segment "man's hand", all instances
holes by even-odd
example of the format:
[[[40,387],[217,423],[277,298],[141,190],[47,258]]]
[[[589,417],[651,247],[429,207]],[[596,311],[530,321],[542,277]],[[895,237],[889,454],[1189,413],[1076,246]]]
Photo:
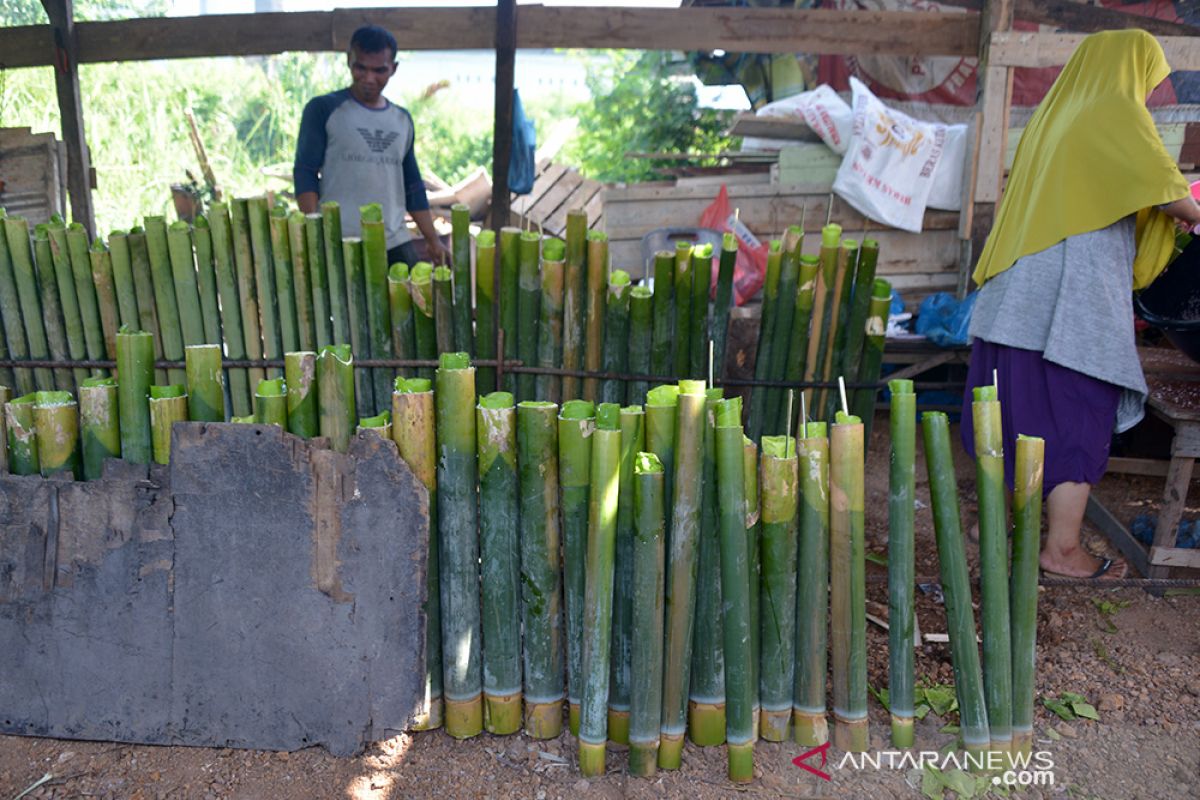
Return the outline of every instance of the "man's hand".
[[[451,261],[451,253],[438,236],[433,237],[427,237],[425,241],[430,261],[436,266],[445,265],[449,265]]]

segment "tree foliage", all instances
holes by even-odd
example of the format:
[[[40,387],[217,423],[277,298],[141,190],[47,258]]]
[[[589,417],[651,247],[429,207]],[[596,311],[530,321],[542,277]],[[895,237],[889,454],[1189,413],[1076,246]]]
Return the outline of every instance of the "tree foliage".
[[[163,16],[168,8],[167,0],[74,0],[74,15],[76,20],[85,21],[98,21],[142,17]],[[40,0],[0,0],[0,26],[36,25],[48,23],[48,18]]]

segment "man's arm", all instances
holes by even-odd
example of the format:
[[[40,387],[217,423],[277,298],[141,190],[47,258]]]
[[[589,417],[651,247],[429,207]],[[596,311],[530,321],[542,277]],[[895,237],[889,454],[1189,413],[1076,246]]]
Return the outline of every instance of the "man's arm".
[[[427,245],[431,260],[436,264],[448,263],[449,252],[438,235],[432,219],[429,202],[416,160],[414,147],[410,147],[403,161],[402,167],[405,185],[406,207],[421,233]]]
[[[317,97],[307,103],[303,112],[298,137],[293,172],[294,186],[298,204],[301,211],[305,213],[315,213],[318,208],[320,183],[319,176],[323,164],[327,142],[325,124],[328,118],[328,112]]]

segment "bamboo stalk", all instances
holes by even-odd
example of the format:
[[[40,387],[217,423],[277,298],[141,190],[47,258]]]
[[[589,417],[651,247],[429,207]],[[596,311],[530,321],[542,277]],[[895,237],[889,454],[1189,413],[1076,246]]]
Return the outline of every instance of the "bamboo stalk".
[[[828,224],[823,228],[819,256],[820,268],[817,275],[813,301],[813,307],[804,372],[806,382],[820,381],[824,366],[823,361],[824,345],[830,325],[830,309],[840,250],[839,245],[841,233],[841,226]],[[815,390],[807,387],[803,392],[803,403],[807,409],[816,409],[822,407],[813,404],[819,393]]]
[[[565,236],[566,243],[563,285],[563,346],[562,367],[567,370],[579,370],[583,368],[586,333],[586,301],[587,287],[586,256],[588,224],[587,214],[582,208],[569,210],[567,217]],[[581,380],[573,376],[564,376],[562,380],[562,398],[575,399],[581,397]]]
[[[466,353],[441,353],[435,387],[438,469],[437,478],[440,582],[442,617],[445,720],[445,732],[458,739],[475,736],[483,730],[482,676],[480,662],[479,544],[477,535],[476,460],[475,372]]]
[[[14,268],[14,256],[10,253],[8,237],[9,223],[6,210],[0,207],[0,319],[10,354],[15,359],[29,358],[29,347],[25,329],[22,324],[21,300]],[[26,368],[16,368],[14,372],[14,387],[18,394],[27,394],[35,390],[33,372]],[[23,243],[23,256],[28,259],[28,235],[22,240],[18,240],[16,247],[20,248]],[[20,226],[14,226],[15,231]]]
[[[34,232],[34,258],[38,276],[37,284],[41,299],[41,307],[51,358],[57,361],[66,361],[70,354],[69,338],[57,282],[57,271],[47,225],[37,225]],[[74,389],[75,377],[70,369],[54,369],[54,386],[60,391],[70,391]],[[80,372],[81,377],[86,377],[86,373]]]
[[[355,359],[371,358],[371,343],[365,292],[362,240],[356,237],[347,237],[342,239],[342,250],[348,302],[347,318],[350,331],[350,343]],[[355,368],[354,373],[354,384],[357,404],[361,413],[368,414],[373,412],[375,405],[374,388],[372,376],[369,369]]]
[[[204,330],[205,343],[218,345],[222,343],[221,318],[219,308],[217,280],[214,261],[215,257],[212,233],[209,221],[204,215],[197,215],[193,224],[192,241],[194,246],[200,306]]]
[[[497,300],[495,296],[496,260],[496,233],[491,230],[483,230],[476,236],[475,295],[475,354],[479,360],[494,359],[496,354],[495,322],[497,318]],[[485,394],[495,391],[495,367],[481,367],[478,372],[479,390]]]
[[[454,336],[454,319],[452,273],[450,268],[443,266],[439,266],[433,269],[432,281],[434,304],[434,319],[438,354],[452,351]]]
[[[633,287],[630,293],[629,333],[627,366],[629,371],[634,374],[649,375],[651,370],[653,295],[651,290],[643,284]],[[645,380],[635,380],[627,384],[627,402],[635,404],[644,403],[649,386],[649,382]]]
[[[297,318],[298,338],[300,349],[310,351],[317,347],[317,317],[314,302],[315,289],[311,265],[312,255],[309,251],[305,214],[299,211],[293,211],[287,218],[287,227],[293,274],[293,288]],[[391,387],[389,382],[387,389],[389,400]],[[386,280],[386,257],[385,259],[384,280]]]
[[[826,422],[803,423],[798,432],[797,455],[799,484],[798,573],[797,588],[795,677],[793,691],[793,725],[795,741],[801,746],[816,747],[828,741],[828,725],[826,712],[827,620],[829,577],[829,534],[830,512],[829,483],[829,445]]]
[[[316,384],[317,354],[311,350],[285,353],[285,382],[287,394],[286,411],[288,432],[308,439],[320,435],[320,418],[318,404],[319,391]]]
[[[629,771],[641,777],[651,777],[656,773],[662,704],[665,546],[664,466],[652,452],[636,453],[634,483],[634,536],[632,546],[633,580],[630,649]]]
[[[167,226],[168,255],[180,326],[184,346],[206,343],[206,339],[198,289],[190,226],[187,222],[177,221]]]
[[[619,421],[621,433],[620,472],[617,517],[612,620],[611,674],[608,703],[608,740],[624,745],[629,745],[632,628],[633,604],[633,573],[635,465],[637,454],[645,449],[645,413],[640,405],[620,409]]]
[[[256,422],[260,424],[272,424],[287,429],[287,389],[285,379],[280,378],[261,380],[257,387],[255,398]]]
[[[37,394],[36,391],[8,401],[4,406],[8,465],[10,474],[21,476],[39,474],[40,466],[34,412],[34,406]]]
[[[783,244],[781,240],[771,240],[768,247],[766,273],[762,294],[759,329],[754,368],[755,380],[767,380],[771,370],[773,349],[775,341],[775,314],[779,293],[779,286],[783,255]],[[747,421],[749,437],[756,442],[760,440],[766,420],[767,403],[770,392],[767,387],[753,387],[749,415]]]
[[[454,337],[455,350],[471,354],[473,349],[471,304],[472,300],[471,269],[470,209],[466,204],[456,203],[451,208],[451,217],[452,231],[451,235],[455,314]]]
[[[847,338],[845,348],[845,360],[839,374],[858,375],[862,355],[871,298],[873,294],[875,275],[879,251],[878,241],[871,239],[864,239],[858,257],[849,319],[847,323]]]
[[[146,230],[145,238],[153,284],[156,312],[162,346],[162,357],[168,360],[181,361],[184,357],[184,338],[174,284],[174,278],[169,254],[167,228],[161,216],[147,216],[144,221]],[[186,378],[183,370],[169,369],[166,377],[170,384],[181,384]],[[137,258],[135,250],[135,277],[137,273]]]
[[[588,230],[586,237],[586,307],[584,357],[584,370],[591,372],[600,372],[603,356],[606,288],[608,284],[609,266],[609,243],[607,233],[597,230]],[[598,378],[584,378],[582,391],[584,399],[595,401],[598,397],[599,387]]]
[[[820,255],[824,282],[826,286],[824,314],[817,358],[817,380],[829,381],[834,372],[834,346],[836,339],[841,300],[847,272],[846,253],[840,246],[842,228],[835,224],[829,224],[822,231],[822,243]],[[822,388],[813,392],[812,403],[807,406],[815,417],[824,416],[828,392]]]
[[[762,707],[760,730],[763,739],[777,742],[786,740],[793,708],[795,645],[798,506],[798,458],[793,437],[771,436],[763,438],[761,462],[762,497],[761,576],[760,599],[761,674],[759,684]]]
[[[225,422],[224,387],[221,346],[217,344],[204,344],[185,347],[185,357],[188,397],[188,419],[193,421],[214,422]]]
[[[524,625],[524,678],[525,732],[534,739],[555,739],[562,730],[563,683],[559,492],[557,424],[558,407],[551,402],[525,401],[518,405],[517,462],[520,473],[520,542],[522,589],[522,617]]]
[[[852,296],[855,278],[861,253],[858,242],[852,239],[842,239],[839,257],[839,273],[842,277],[841,291],[838,300],[834,334],[831,341],[830,357],[827,370],[830,380],[837,376],[846,374],[844,370],[847,362],[846,349],[849,336],[848,327],[851,314]],[[838,394],[830,390],[825,393],[825,417],[832,417],[838,405]]]
[[[133,290],[127,249],[124,254],[121,294],[119,300],[115,284],[112,254],[102,238],[98,237],[92,242],[87,255],[90,278],[94,287],[103,340],[103,354],[108,359],[115,359],[115,336],[123,315],[128,316],[132,323],[137,325],[136,297]]]
[[[538,232],[530,231],[521,235],[519,247],[519,286],[518,305],[517,356],[526,365],[538,363],[538,321],[541,296],[541,281],[539,276],[542,236]],[[523,400],[535,399],[536,381],[532,374],[520,374],[517,378],[518,395]]]
[[[425,619],[425,691],[423,703],[413,726],[418,730],[429,730],[441,727],[443,721],[442,694],[443,668],[442,664],[437,497],[437,453],[435,423],[435,402],[431,382],[424,378],[397,378],[392,400],[393,436],[401,457],[428,492],[429,524],[427,546],[425,594],[423,604]]]
[[[89,237],[86,230],[80,223],[73,223],[67,228],[66,238],[75,293],[79,307],[87,356],[91,360],[99,360],[107,358],[109,354],[105,346],[106,327],[102,323],[101,311],[97,299],[96,287],[92,275]],[[110,325],[115,322],[115,299],[110,292],[106,299],[110,317],[107,321]],[[112,330],[115,337],[115,325]],[[108,287],[111,291],[111,282]]]
[[[547,239],[543,247],[543,259],[541,273],[537,354],[536,366],[552,368],[562,364],[563,333],[563,286],[565,258],[565,244],[559,239]],[[561,401],[561,383],[559,377],[552,375],[537,375],[535,379],[535,397],[557,403]]]
[[[67,354],[72,359],[81,360],[87,357],[86,345],[81,314],[74,279],[65,227],[61,221],[53,221],[45,226],[38,226],[48,237],[54,281],[56,285],[66,339]],[[72,370],[73,381],[69,386],[59,388],[74,393],[81,382],[89,376],[89,370],[78,368]]]
[[[858,376],[859,383],[877,383],[882,369],[888,314],[891,296],[891,286],[885,279],[875,279],[866,326],[866,338]],[[863,419],[866,426],[866,435],[869,436],[878,389],[861,388],[855,391],[852,406],[853,413]]]
[[[562,519],[567,658],[569,728],[573,735],[578,735],[583,680],[582,654],[586,559],[589,515],[588,503],[595,408],[592,403],[582,400],[570,400],[561,405],[558,424],[560,504]]]
[[[693,282],[692,245],[686,241],[677,241],[675,245],[674,264],[674,301],[675,305],[674,332],[674,356],[673,361],[674,375],[681,378],[702,378],[703,374],[697,375],[690,374],[692,321],[692,300]]]
[[[800,256],[798,286],[795,302],[795,312],[793,317],[788,346],[789,354],[785,371],[784,379],[790,382],[798,382],[804,379],[814,300],[819,268],[819,258],[805,254]],[[777,429],[788,431],[795,420],[786,418],[786,404],[781,406],[781,416],[777,418]]]
[[[332,320],[332,345],[351,342],[351,330],[348,316],[349,302],[347,290],[340,207],[335,201],[322,202],[320,210],[324,240],[325,263],[327,274],[328,302]]]
[[[946,415],[940,412],[923,412],[922,429],[936,539],[945,603],[956,694],[959,702],[962,740],[969,754],[986,751],[990,745],[989,730],[970,589],[970,583],[960,522],[957,488],[951,451],[949,425]]]
[[[334,450],[343,453],[347,451],[357,416],[354,386],[354,372],[351,346],[347,344],[337,344],[324,347],[317,356],[316,377],[318,398],[319,432],[322,437],[328,438]]]
[[[833,736],[835,746],[846,752],[865,752],[869,745],[867,706],[864,517],[864,449],[863,426],[859,419],[839,412],[830,435],[830,549],[831,559],[830,600],[832,675],[835,726]]]
[[[69,392],[55,391],[34,393],[33,416],[36,439],[39,468],[42,478],[61,473],[70,473],[76,478],[80,477],[78,411],[77,404]]]
[[[749,560],[749,597],[750,611],[751,667],[753,674],[751,684],[754,691],[754,712],[756,720],[754,730],[759,728],[757,721],[760,709],[758,688],[762,647],[760,630],[761,624],[760,602],[761,584],[761,557],[760,537],[761,533],[758,447],[751,439],[743,436],[743,465],[744,493],[746,507],[745,530]]]
[[[139,300],[139,288],[136,284],[132,261],[132,254],[128,234],[123,231],[114,231],[109,235],[108,244],[109,266],[119,314],[118,331],[121,326],[128,326],[133,329],[139,329],[141,314]],[[101,278],[96,277],[97,265],[93,257],[93,273],[99,290]],[[98,237],[93,243],[93,255],[95,255],[97,243],[101,241]],[[113,334],[114,360],[115,358],[115,330]]]
[[[391,323],[388,305],[387,277],[388,273],[387,246],[381,206],[377,203],[361,207],[363,276],[371,358],[389,358],[393,356]],[[370,370],[374,394],[373,406],[378,410],[389,408],[395,373],[394,369],[377,367]],[[454,349],[465,350],[469,348],[459,346]],[[469,327],[469,298],[467,316]]]
[[[693,376],[702,377],[708,375],[709,345],[710,336],[709,327],[709,301],[711,292],[713,248],[711,244],[702,244],[695,247],[692,252],[692,266],[691,329],[689,335],[690,354],[689,363],[689,371]],[[717,369],[714,357],[714,371]]]
[[[243,324],[242,307],[238,283],[238,269],[234,246],[233,232],[227,205],[217,202],[210,207],[209,221],[213,248],[213,260],[220,307],[220,316],[225,352],[232,361],[246,358],[246,334]],[[240,416],[249,414],[252,409],[247,370],[239,368],[227,370],[232,414]]]
[[[679,388],[678,384],[664,384],[651,389],[647,394],[645,406],[646,421],[646,449],[660,459],[664,472],[664,498],[673,498],[675,451]],[[666,543],[670,541],[671,510],[668,506],[668,512],[665,522]]]
[[[1042,438],[1019,435],[1016,442],[1013,500],[1014,532],[1013,536],[1011,606],[1012,634],[1012,692],[1013,699],[1012,722],[1012,752],[1031,754],[1033,743],[1033,725],[1036,689],[1036,653],[1038,574],[1045,442]]]
[[[415,339],[415,321],[410,282],[410,273],[408,265],[398,263],[391,266],[388,273],[387,283],[393,352],[398,359],[417,359]],[[400,368],[398,372],[401,377],[411,377],[413,373],[412,368]]]
[[[9,471],[8,440],[5,407],[12,398],[12,388],[6,385],[0,385],[0,473],[5,473]],[[3,225],[0,223],[0,237],[3,237]],[[2,239],[0,239],[0,246],[6,246]],[[0,216],[0,221],[4,217]]]
[[[20,313],[12,316],[12,320],[22,320],[29,358],[43,360],[49,358],[49,349],[31,247],[27,222],[23,218],[6,216],[0,219],[3,224]],[[44,368],[33,369],[32,376],[19,369],[13,376],[19,380],[18,390],[21,395],[30,394],[33,388],[40,390],[51,390],[55,384],[51,370]],[[17,337],[7,337],[7,326],[11,325],[9,309],[4,308],[7,342],[19,341]],[[22,387],[31,391],[21,391]]]
[[[83,478],[88,481],[99,479],[103,472],[103,463],[108,458],[121,458],[121,435],[118,414],[118,391],[116,379],[108,377],[93,377],[84,381],[80,388],[79,407]]]
[[[359,420],[356,432],[360,434],[365,433],[377,436],[382,439],[390,441],[393,439],[391,416],[390,410],[385,410],[380,413],[371,417],[362,418]]]
[[[733,281],[738,253],[738,240],[734,234],[727,232],[723,236],[718,270],[716,292],[712,320],[712,338],[714,345],[714,368],[715,376],[719,381],[724,375],[727,335],[730,317],[734,303]]]
[[[499,255],[501,279],[499,304],[500,328],[504,333],[504,348],[503,357],[507,360],[516,360],[518,356],[518,335],[519,279],[519,250],[522,231],[515,227],[502,227],[500,231],[499,246]],[[516,388],[515,374],[509,373],[506,377],[506,384],[502,388],[507,391],[515,392]]]
[[[409,277],[410,291],[412,299],[414,316],[414,329],[413,334],[416,357],[423,360],[432,360],[437,358],[437,340],[432,279],[433,266],[426,262],[419,262],[410,270]],[[432,379],[433,370],[427,367],[417,369],[417,374],[425,378]]]
[[[266,196],[249,197],[246,202],[247,220],[252,255],[255,293],[259,318],[261,323],[262,357],[268,359],[281,359],[284,349],[281,331],[282,325],[275,282],[275,272],[269,211]],[[272,369],[265,373],[276,378],[280,370]],[[237,206],[235,205],[234,222],[237,228]],[[244,310],[243,319],[248,318]],[[248,354],[251,352],[248,341]]]
[[[234,271],[244,346],[245,358],[258,359],[263,357],[264,346],[257,295],[255,264],[249,221],[248,203],[243,199],[234,199],[230,205],[230,226],[234,260]],[[267,374],[262,368],[252,368],[245,371],[245,388],[247,413],[252,413],[252,387]],[[230,359],[234,350],[229,350]]]
[[[908,748],[914,745],[914,597],[915,563],[914,557],[915,443],[916,402],[912,380],[893,380],[888,384],[891,392],[890,428],[891,440],[888,515],[889,661],[889,699],[892,745],[897,748]]]
[[[121,458],[132,463],[148,464],[152,457],[152,428],[148,403],[150,388],[154,379],[154,357],[153,336],[147,331],[133,331],[123,327],[117,334],[118,415],[120,423],[121,445]]]
[[[331,293],[327,249],[323,219],[320,213],[315,212],[304,215],[305,240],[309,263],[315,342],[315,350],[334,343],[334,332],[331,319]]]
[[[626,271],[618,269],[613,271],[609,278],[605,314],[602,370],[609,373],[624,373],[628,371],[631,290],[630,277]],[[614,378],[607,378],[600,383],[600,399],[604,402],[622,403],[626,398],[626,386],[624,381]]]
[[[133,226],[126,236],[126,242],[129,247],[131,266],[137,298],[139,319],[138,323],[130,326],[134,330],[145,330],[152,334],[155,359],[163,359],[163,348],[161,328],[158,319],[157,302],[150,261],[148,239],[143,228],[139,226]],[[167,371],[163,369],[155,369],[155,382],[162,384],[167,383]]]
[[[674,328],[676,311],[675,306],[675,256],[673,252],[664,250],[656,253],[654,257],[653,288],[653,315],[651,372],[656,376],[665,378],[671,374],[674,363]]]
[[[288,211],[284,205],[275,205],[269,211],[269,225],[274,283],[282,348],[284,352],[299,350],[300,346],[298,318],[290,243],[288,233]]]
[[[797,304],[800,270],[800,255],[804,237],[803,230],[798,226],[790,226],[784,236],[783,245],[784,254],[782,259],[778,289],[773,318],[771,361],[768,376],[770,380],[785,380],[789,356],[789,348]],[[784,427],[778,423],[785,418],[784,390],[780,388],[771,388],[767,396],[766,417],[763,424],[771,433]]]
[[[174,423],[187,421],[187,394],[184,386],[179,383],[165,386],[150,386],[149,391],[149,413],[152,435],[152,449],[154,462],[161,465],[169,464],[171,448],[171,433]]]

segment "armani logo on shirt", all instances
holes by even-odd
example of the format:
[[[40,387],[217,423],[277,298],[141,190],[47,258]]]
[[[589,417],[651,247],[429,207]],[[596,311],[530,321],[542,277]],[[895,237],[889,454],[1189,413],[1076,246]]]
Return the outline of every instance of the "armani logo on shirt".
[[[396,140],[399,136],[399,132],[391,131],[385,132],[377,128],[372,132],[364,128],[356,128],[358,132],[362,137],[372,152],[377,153],[381,153],[387,150]]]

